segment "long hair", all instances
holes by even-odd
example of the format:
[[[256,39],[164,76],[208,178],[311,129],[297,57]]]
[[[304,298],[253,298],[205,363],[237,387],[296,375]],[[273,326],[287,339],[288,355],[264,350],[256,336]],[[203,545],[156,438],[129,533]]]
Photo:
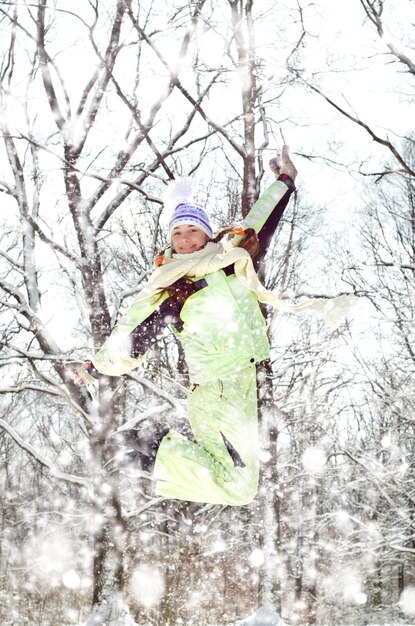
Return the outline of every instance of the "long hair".
[[[238,234],[242,236],[237,246],[246,249],[252,258],[259,252],[259,241],[256,233],[253,228],[244,229],[233,226],[227,226],[220,231],[210,240],[214,243],[219,243],[227,234]],[[187,299],[187,298],[196,293],[197,289],[192,281],[186,277],[182,277],[164,289],[174,302],[181,307]],[[164,249],[155,257],[155,264],[158,265],[162,264],[164,253]]]

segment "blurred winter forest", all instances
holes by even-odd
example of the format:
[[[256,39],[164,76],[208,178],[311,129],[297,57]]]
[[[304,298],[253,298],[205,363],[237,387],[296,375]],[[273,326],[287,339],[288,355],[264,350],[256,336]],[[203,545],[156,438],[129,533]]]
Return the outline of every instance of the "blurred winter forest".
[[[415,618],[414,394],[415,149],[413,127],[415,65],[413,0],[314,0],[156,0],[28,0],[1,2],[0,293],[0,509],[0,623],[6,625],[232,625],[264,605],[271,605],[287,624],[383,624]],[[263,281],[290,301],[355,292],[362,304],[334,331],[312,314],[270,316],[272,359],[259,369],[262,473],[260,493],[253,504],[238,509],[154,498],[152,482],[121,463],[116,450],[105,443],[107,435],[130,420],[165,418],[173,425],[186,423],[187,375],[174,335],[165,333],[142,367],[128,376],[78,388],[67,373],[94,353],[143,284],[167,235],[161,200],[168,180],[183,174],[195,175],[200,202],[205,203],[216,228],[240,219],[272,179],[266,163],[285,141],[299,170],[297,197],[291,200],[267,258]]]

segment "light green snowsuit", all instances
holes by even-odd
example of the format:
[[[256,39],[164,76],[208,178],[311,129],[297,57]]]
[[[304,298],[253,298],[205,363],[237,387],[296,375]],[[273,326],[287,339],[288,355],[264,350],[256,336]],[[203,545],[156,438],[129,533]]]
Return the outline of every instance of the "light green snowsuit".
[[[184,328],[180,333],[175,331],[183,346],[193,388],[188,399],[188,416],[197,444],[171,430],[163,439],[157,454],[154,471],[157,495],[193,501],[227,505],[244,505],[252,501],[257,492],[259,471],[259,453],[256,384],[256,363],[269,357],[269,349],[265,321],[259,307],[256,295],[242,284],[234,274],[227,276],[222,269],[204,277],[208,285],[187,299],[180,313]],[[160,298],[155,303],[154,298],[136,307],[132,306],[92,361],[97,370],[110,375],[121,375],[137,365],[137,360],[114,351],[114,346],[126,337],[161,304]],[[254,228],[258,233],[278,201],[288,192],[284,182],[276,181],[255,204],[244,222],[244,226]]]
[[[249,503],[256,495],[259,469],[256,382],[256,363],[268,357],[269,349],[264,320],[255,295],[243,286],[235,275],[227,276],[222,270],[204,277],[209,285],[187,299],[180,315],[185,325],[179,336],[183,346],[191,378],[197,385],[188,397],[188,417],[198,446],[172,430],[164,439],[157,454],[154,474],[157,479],[157,494],[175,498],[219,504],[242,505]],[[236,466],[225,444],[223,435],[237,452],[245,467]]]

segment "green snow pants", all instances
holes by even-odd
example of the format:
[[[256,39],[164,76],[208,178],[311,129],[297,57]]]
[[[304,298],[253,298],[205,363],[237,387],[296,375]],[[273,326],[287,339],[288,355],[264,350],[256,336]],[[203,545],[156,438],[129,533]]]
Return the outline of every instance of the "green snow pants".
[[[259,452],[256,383],[256,369],[254,365],[230,377],[197,386],[188,399],[188,417],[197,444],[191,441],[175,431],[170,431],[163,439],[157,454],[154,475],[157,481],[156,494],[170,498],[198,502],[240,506],[250,503],[257,493],[259,473]]]

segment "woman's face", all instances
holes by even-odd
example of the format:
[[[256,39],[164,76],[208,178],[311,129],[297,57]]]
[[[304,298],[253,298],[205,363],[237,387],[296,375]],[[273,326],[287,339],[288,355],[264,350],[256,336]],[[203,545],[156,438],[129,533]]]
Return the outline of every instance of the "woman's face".
[[[171,242],[176,253],[183,254],[191,253],[202,249],[208,240],[207,235],[199,228],[193,225],[187,224],[180,224],[173,229],[171,237]]]

